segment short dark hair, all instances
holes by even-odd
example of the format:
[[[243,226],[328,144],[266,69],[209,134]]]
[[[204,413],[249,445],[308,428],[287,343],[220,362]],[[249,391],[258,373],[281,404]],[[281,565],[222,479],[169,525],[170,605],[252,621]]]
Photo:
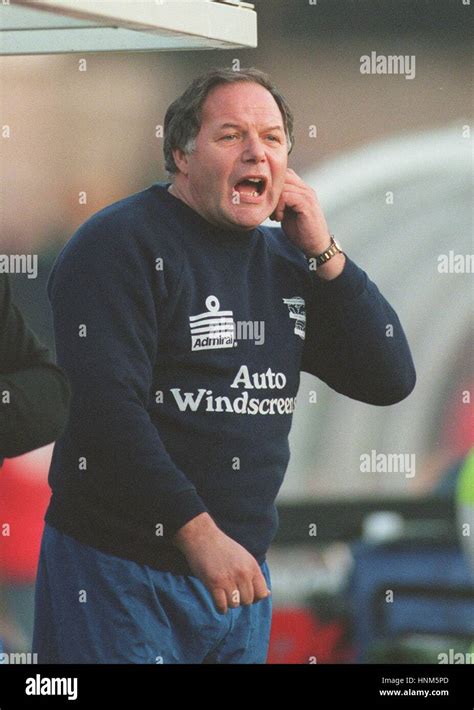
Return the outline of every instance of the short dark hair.
[[[288,145],[290,153],[294,143],[293,128],[293,114],[286,100],[273,83],[269,75],[255,68],[242,69],[237,71],[227,68],[214,68],[194,79],[181,96],[176,99],[168,108],[165,116],[164,127],[164,146],[165,168],[170,175],[175,175],[178,171],[173,155],[173,150],[180,149],[187,153],[191,152],[194,147],[193,143],[200,130],[202,117],[202,107],[209,93],[218,85],[242,82],[256,83],[264,87],[274,98],[281,112]]]

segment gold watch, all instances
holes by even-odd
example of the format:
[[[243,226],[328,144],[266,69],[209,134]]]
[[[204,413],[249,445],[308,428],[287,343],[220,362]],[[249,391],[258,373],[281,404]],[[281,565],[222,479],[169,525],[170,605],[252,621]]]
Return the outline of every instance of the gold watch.
[[[316,261],[316,268],[326,263],[334,256],[339,253],[343,253],[339,245],[334,238],[334,237],[331,233],[331,241],[330,245],[324,252],[320,254],[315,257]]]

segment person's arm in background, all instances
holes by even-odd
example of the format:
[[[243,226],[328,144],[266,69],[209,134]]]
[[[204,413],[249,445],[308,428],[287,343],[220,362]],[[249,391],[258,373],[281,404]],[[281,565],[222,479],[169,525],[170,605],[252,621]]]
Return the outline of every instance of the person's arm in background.
[[[40,343],[36,336],[29,328],[19,310],[12,301],[10,286],[6,275],[0,274],[0,465],[3,458],[15,457],[54,441],[61,433],[66,423],[70,393],[68,383],[62,370],[53,363],[48,349]]]

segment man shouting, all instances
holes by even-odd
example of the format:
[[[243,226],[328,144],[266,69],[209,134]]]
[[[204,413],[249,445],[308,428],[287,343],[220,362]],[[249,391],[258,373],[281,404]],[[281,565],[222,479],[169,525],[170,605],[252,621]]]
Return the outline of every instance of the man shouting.
[[[391,405],[405,398],[414,387],[415,374],[410,352],[397,315],[365,273],[342,252],[329,231],[315,192],[287,165],[293,139],[291,110],[268,76],[255,69],[236,72],[217,69],[197,78],[169,108],[165,118],[165,162],[172,181],[153,185],[98,212],[79,228],[57,259],[49,284],[59,363],[66,370],[73,390],[68,427],[55,448],[49,479],[53,494],[47,514],[38,574],[34,649],[42,663],[265,663],[271,620],[270,578],[265,556],[278,527],[275,502],[289,459],[288,439],[301,370],[311,373],[343,395],[374,405]],[[260,227],[270,215],[282,228]],[[385,337],[387,323],[393,325],[393,338]]]

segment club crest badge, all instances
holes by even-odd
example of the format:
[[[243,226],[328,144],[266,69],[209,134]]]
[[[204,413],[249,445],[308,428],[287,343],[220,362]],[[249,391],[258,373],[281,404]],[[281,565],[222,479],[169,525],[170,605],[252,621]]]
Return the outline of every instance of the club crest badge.
[[[294,320],[294,333],[304,340],[305,336],[306,317],[305,310],[305,302],[303,298],[296,295],[295,297],[282,299],[289,309],[289,317]]]

